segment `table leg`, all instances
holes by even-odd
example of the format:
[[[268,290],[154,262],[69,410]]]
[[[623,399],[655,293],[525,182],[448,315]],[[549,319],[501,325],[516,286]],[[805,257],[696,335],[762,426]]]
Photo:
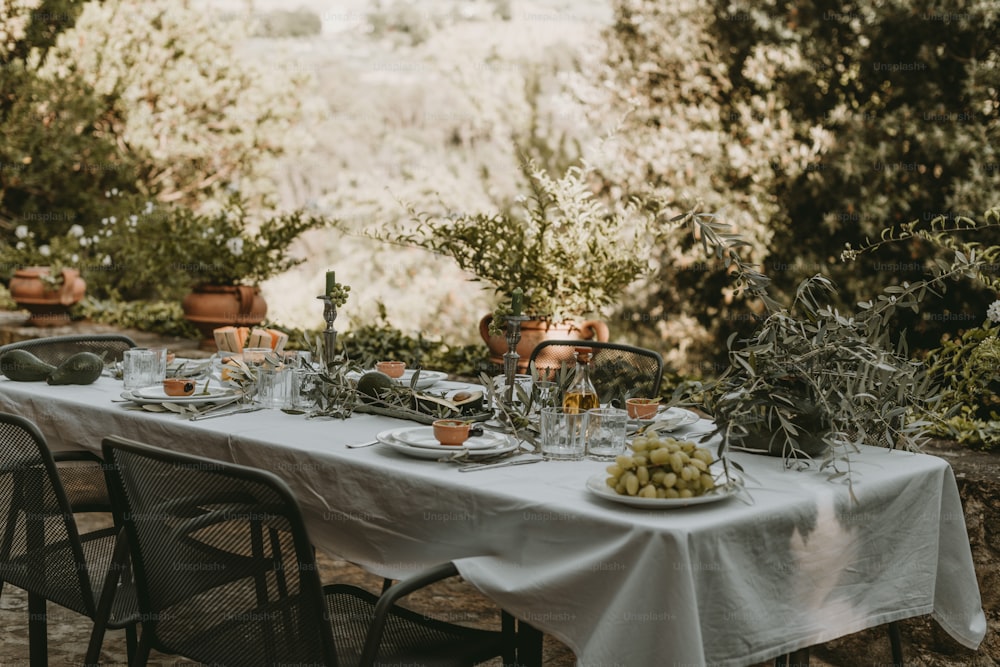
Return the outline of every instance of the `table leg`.
[[[809,652],[808,647],[775,658],[774,663],[775,667],[808,667],[810,663]]]
[[[517,661],[518,667],[541,667],[542,663],[542,653],[543,633],[524,621],[519,620],[517,631]]]

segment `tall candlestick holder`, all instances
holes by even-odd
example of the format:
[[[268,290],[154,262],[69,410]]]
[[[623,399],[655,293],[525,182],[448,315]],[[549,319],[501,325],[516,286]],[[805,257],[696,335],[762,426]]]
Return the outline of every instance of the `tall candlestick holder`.
[[[330,295],[320,295],[316,297],[324,302],[323,317],[326,323],[326,329],[322,332],[323,352],[323,361],[325,369],[329,369],[334,363],[336,359],[336,350],[337,332],[334,326],[334,322],[337,316],[337,308]]]
[[[518,368],[519,356],[516,349],[521,337],[521,324],[531,318],[523,315],[507,315],[506,320],[506,332],[505,336],[508,347],[508,351],[503,356],[504,372],[506,384],[505,389],[505,399],[508,405],[513,405],[515,386],[515,381]]]

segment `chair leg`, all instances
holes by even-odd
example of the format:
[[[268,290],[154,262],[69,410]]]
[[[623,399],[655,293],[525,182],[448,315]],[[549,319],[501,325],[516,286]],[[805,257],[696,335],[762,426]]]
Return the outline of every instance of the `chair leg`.
[[[131,625],[126,627],[126,640],[127,662],[130,666],[133,662],[137,651],[138,640],[137,635],[137,625]]]
[[[130,658],[129,667],[146,667],[151,649],[151,641],[147,632],[144,630],[141,634],[134,655]]]
[[[84,662],[85,667],[96,667],[99,665],[100,653],[106,629],[106,625],[103,621],[95,620]]]
[[[901,634],[898,620],[888,624],[888,630],[890,641],[892,657],[892,664],[896,667],[903,667],[904,663],[903,659]]]
[[[541,667],[542,663],[542,655],[543,633],[529,624],[522,621],[518,621],[517,638],[517,663],[519,667]]]
[[[504,639],[503,648],[502,661],[504,667],[517,667],[517,636],[516,619],[512,615],[501,609],[501,633]]]
[[[28,597],[29,629],[29,654],[31,667],[48,667],[47,644],[46,598],[29,592]]]

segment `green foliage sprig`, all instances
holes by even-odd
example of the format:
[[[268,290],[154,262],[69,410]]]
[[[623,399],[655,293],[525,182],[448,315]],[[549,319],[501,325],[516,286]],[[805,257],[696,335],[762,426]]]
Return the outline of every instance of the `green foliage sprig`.
[[[997,397],[1000,386],[1000,346],[995,325],[1000,318],[1000,306],[996,302],[988,310],[983,326],[969,329],[956,336],[945,336],[939,348],[931,351],[927,359],[928,373],[942,388],[939,400],[925,407],[930,433],[974,446],[990,448],[1000,445],[1000,401]],[[1000,207],[985,211],[981,222],[966,216],[951,217],[939,216],[923,226],[916,221],[885,230],[876,242],[869,241],[858,248],[848,246],[844,253],[845,260],[854,260],[862,253],[873,252],[889,244],[922,242],[938,252],[930,269],[935,277],[930,281],[887,288],[881,303],[865,302],[859,305],[868,312],[887,311],[884,300],[891,299],[894,306],[913,309],[930,287],[943,292],[948,280],[968,279],[997,294],[1000,290],[997,268],[1000,264],[1000,245],[990,245],[961,238],[970,234],[981,234],[1000,226]]]
[[[918,450],[933,423],[926,415],[941,402],[942,392],[924,363],[909,358],[904,332],[898,332],[896,317],[903,310],[918,310],[926,295],[943,293],[948,283],[983,272],[984,253],[954,252],[951,261],[941,260],[930,279],[886,287],[874,298],[845,313],[835,306],[836,286],[821,274],[801,281],[790,304],[785,305],[768,296],[768,279],[740,259],[741,239],[707,216],[688,217],[706,252],[724,260],[732,279],[759,302],[761,310],[754,334],[741,338],[734,334],[728,341],[729,367],[711,384],[690,383],[679,388],[676,398],[694,400],[715,417],[716,431],[722,435],[720,454],[733,445],[781,456],[789,463],[799,459],[822,458],[821,469],[830,469],[831,478],[843,477],[851,484],[851,453],[863,444]],[[857,258],[858,251],[846,253],[845,259]],[[998,218],[992,213],[986,219],[992,224]]]

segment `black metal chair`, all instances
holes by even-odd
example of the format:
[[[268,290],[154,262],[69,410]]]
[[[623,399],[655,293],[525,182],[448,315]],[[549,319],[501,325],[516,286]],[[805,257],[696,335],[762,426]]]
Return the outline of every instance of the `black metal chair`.
[[[0,347],[0,355],[10,350],[21,349],[30,352],[45,362],[57,366],[65,359],[76,353],[87,351],[103,357],[106,364],[121,361],[126,350],[136,347],[135,342],[127,336],[119,334],[83,334],[79,335],[54,336],[32,339],[11,343]]]
[[[5,582],[28,592],[30,661],[33,667],[48,665],[46,607],[50,601],[89,617],[95,622],[84,664],[94,664],[98,659],[106,628],[130,628],[128,646],[135,647],[135,627],[138,612],[128,566],[127,550],[118,538],[120,531],[112,525],[85,533],[79,532],[74,514],[78,512],[109,512],[99,457],[80,452],[73,457],[80,474],[72,478],[79,483],[77,502],[73,505],[60,480],[56,465],[43,436],[34,424],[20,416],[0,413],[0,510],[3,516],[2,535],[0,539],[0,593]],[[85,480],[97,480],[101,488],[84,489]]]
[[[109,485],[117,518],[126,529],[143,621],[135,665],[145,665],[152,649],[212,664],[251,667],[281,663],[349,666],[383,664],[471,665],[502,655],[507,664],[513,663],[514,639],[499,632],[462,627],[431,619],[396,606],[398,600],[414,590],[458,572],[451,562],[396,584],[380,597],[350,585],[321,585],[313,550],[296,500],[284,482],[270,472],[155,448],[112,436],[103,443]]]
[[[623,408],[628,397],[658,397],[663,374],[663,360],[661,355],[653,350],[619,343],[573,340],[545,340],[532,351],[530,361],[535,365],[535,370],[543,379],[557,381],[563,370],[573,373],[575,366],[574,352],[578,347],[592,350],[591,363],[591,379],[599,395],[601,403]]]

